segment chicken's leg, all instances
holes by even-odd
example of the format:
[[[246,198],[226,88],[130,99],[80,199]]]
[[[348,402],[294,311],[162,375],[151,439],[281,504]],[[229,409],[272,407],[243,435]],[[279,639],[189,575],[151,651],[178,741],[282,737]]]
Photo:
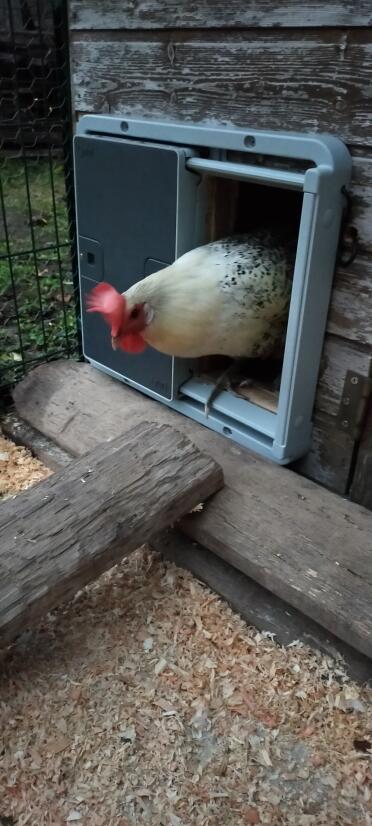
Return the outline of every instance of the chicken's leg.
[[[281,379],[281,363],[278,359],[270,363],[257,359],[237,358],[219,375],[204,406],[204,410],[206,418],[209,416],[213,402],[223,390],[233,390],[239,387],[249,387],[255,383],[260,384],[263,382],[267,388],[273,392],[279,392]]]
[[[221,373],[216,382],[204,406],[204,410],[206,418],[209,416],[213,402],[222,391],[232,389],[243,382],[245,386],[249,386],[254,381],[246,376],[243,371],[245,360],[236,359]]]

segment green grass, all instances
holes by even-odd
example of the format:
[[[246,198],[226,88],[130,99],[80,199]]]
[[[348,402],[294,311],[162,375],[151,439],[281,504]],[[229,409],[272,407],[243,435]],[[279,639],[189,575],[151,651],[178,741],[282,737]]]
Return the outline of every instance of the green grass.
[[[6,224],[0,214],[0,384],[8,384],[16,381],[28,366],[63,353],[77,353],[77,331],[70,255],[68,218],[64,172],[61,164],[55,161],[51,168],[46,158],[28,160],[26,170],[23,160],[5,158],[0,165],[0,177],[4,201]],[[28,189],[26,183],[26,171],[28,180]]]

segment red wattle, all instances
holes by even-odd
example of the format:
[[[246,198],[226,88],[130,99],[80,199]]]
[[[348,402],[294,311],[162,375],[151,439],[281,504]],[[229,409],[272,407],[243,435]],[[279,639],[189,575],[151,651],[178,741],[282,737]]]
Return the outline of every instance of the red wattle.
[[[117,342],[117,346],[121,349],[129,353],[135,354],[136,353],[142,353],[146,349],[147,345],[145,341],[141,335],[137,333],[128,333],[120,336]]]

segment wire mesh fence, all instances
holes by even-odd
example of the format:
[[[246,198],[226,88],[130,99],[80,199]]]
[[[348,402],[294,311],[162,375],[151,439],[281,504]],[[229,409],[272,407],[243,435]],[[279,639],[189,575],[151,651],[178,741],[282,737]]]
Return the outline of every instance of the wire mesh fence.
[[[0,0],[0,388],[7,388],[38,363],[62,356],[76,356],[80,354],[77,299],[78,295],[72,160],[72,124],[70,96],[66,0]]]

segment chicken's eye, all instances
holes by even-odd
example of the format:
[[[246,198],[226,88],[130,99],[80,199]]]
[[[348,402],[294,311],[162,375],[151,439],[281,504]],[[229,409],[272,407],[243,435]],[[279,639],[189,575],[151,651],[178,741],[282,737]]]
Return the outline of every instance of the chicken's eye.
[[[138,317],[139,313],[139,309],[138,307],[134,307],[130,314],[131,319],[135,319]]]

